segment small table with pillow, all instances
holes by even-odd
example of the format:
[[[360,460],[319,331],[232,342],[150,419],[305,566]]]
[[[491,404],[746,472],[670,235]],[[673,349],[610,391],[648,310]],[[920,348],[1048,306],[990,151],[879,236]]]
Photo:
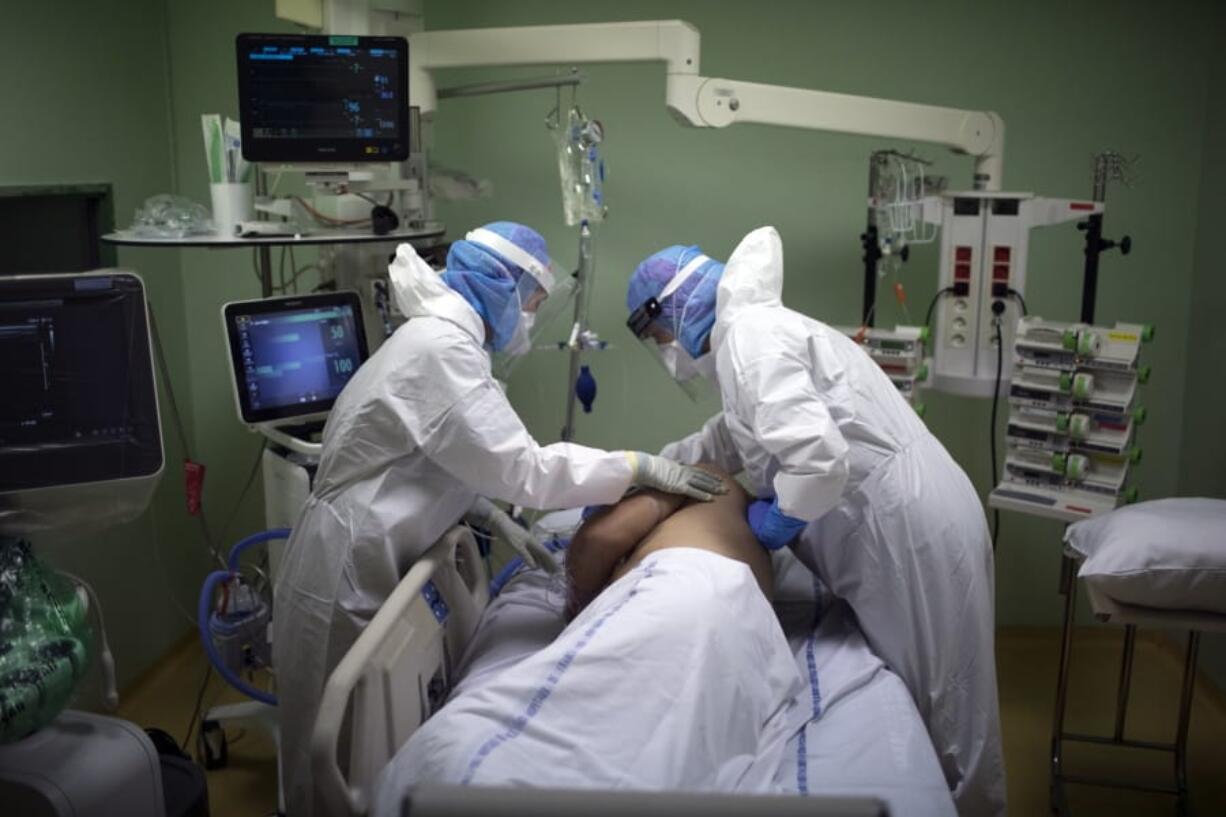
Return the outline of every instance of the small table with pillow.
[[[1188,807],[1186,764],[1187,739],[1200,636],[1203,631],[1226,631],[1226,499],[1175,498],[1130,505],[1074,524],[1065,531],[1066,548],[1061,581],[1065,605],[1051,761],[1052,809],[1058,814],[1069,814],[1062,785],[1066,782],[1100,785],[1170,793],[1178,798],[1177,814],[1186,815]],[[1080,562],[1077,576],[1085,581],[1090,605],[1097,619],[1126,626],[1114,734],[1108,737],[1064,732],[1076,587],[1073,568]],[[1124,730],[1136,633],[1139,625],[1189,630],[1175,742],[1169,744],[1125,739]],[[1065,740],[1173,752],[1175,757],[1175,785],[1155,786],[1129,781],[1070,775],[1062,770],[1062,746]]]

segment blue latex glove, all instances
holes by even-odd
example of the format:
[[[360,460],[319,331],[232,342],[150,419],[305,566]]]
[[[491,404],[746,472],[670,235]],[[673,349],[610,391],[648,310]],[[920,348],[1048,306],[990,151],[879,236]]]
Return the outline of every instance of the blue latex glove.
[[[770,500],[757,500],[750,504],[747,510],[747,521],[752,531],[763,547],[769,550],[777,550],[790,544],[808,524],[804,521],[784,514],[779,508],[777,497]]]
[[[585,506],[581,513],[581,520],[585,522],[593,516],[609,508],[609,505],[593,505],[589,506]]]

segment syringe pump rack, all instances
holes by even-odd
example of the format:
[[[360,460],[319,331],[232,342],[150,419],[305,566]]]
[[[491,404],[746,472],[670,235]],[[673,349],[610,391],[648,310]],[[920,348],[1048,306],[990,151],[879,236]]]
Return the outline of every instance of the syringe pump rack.
[[[1112,327],[1050,322],[1035,317],[1019,319],[1014,346],[1014,373],[1008,387],[1009,418],[1006,438],[1007,450],[1001,482],[988,498],[991,507],[1071,521],[1115,508],[1118,504],[1136,501],[1136,490],[1128,486],[1129,469],[1140,461],[1141,449],[1135,445],[1135,428],[1145,420],[1145,410],[1137,403],[1137,386],[1148,381],[1149,367],[1139,365],[1140,345],[1152,338],[1152,327],[1118,323]]]
[[[928,327],[898,325],[892,330],[864,327],[835,327],[840,331],[862,346],[872,359],[880,366],[907,401],[920,414],[924,414],[924,405],[917,402],[919,387],[928,377],[929,366],[925,356],[925,346],[929,333]]]

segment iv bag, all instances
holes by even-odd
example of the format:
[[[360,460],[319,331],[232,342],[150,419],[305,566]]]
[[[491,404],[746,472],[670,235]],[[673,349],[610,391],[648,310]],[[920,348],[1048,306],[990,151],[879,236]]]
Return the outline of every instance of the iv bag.
[[[603,128],[600,121],[587,118],[578,106],[572,106],[563,121],[556,110],[547,121],[547,126],[552,130],[556,146],[561,186],[564,221],[570,227],[585,221],[595,223],[603,221],[606,211],[603,193],[604,165],[599,153],[599,145],[603,140]]]

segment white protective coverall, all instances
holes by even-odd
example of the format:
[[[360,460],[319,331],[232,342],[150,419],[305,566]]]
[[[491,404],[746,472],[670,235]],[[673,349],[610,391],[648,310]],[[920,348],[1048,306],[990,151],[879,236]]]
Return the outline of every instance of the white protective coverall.
[[[620,499],[632,480],[632,468],[624,453],[602,451],[566,443],[541,446],[529,434],[491,373],[483,323],[475,310],[404,244],[389,269],[399,306],[408,319],[353,376],[335,403],[324,432],[323,453],[312,492],[293,529],[275,585],[274,652],[287,813],[300,817],[313,811],[308,743],[325,680],[417,558],[459,521],[479,495],[536,508],[608,504]]]
[[[869,356],[845,335],[782,305],[783,261],[781,240],[773,227],[763,227],[745,237],[729,259],[717,291],[716,319],[711,338],[723,410],[694,434],[663,449],[662,455],[684,463],[713,461],[732,474],[744,471],[758,497],[777,496],[781,512],[810,523],[791,546],[798,557],[852,607],[873,648],[907,684],[925,721],[961,815],[1004,815],[1005,790],[995,666],[993,556],[981,503],[970,481]]]

